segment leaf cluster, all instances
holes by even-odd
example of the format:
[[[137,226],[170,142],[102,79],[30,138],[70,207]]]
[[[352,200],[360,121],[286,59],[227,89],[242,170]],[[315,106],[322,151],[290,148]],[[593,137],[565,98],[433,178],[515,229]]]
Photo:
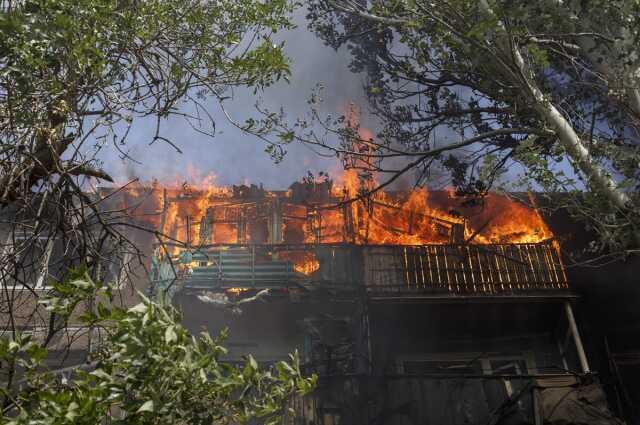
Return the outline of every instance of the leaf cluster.
[[[459,193],[477,196],[501,184],[550,194],[562,193],[576,216],[598,229],[599,247],[618,252],[633,252],[637,248],[640,225],[633,213],[638,207],[640,179],[640,4],[634,0],[554,1],[519,2],[496,0],[469,1],[461,0],[427,2],[407,0],[354,2],[334,0],[314,0],[309,7],[309,27],[334,48],[346,47],[351,53],[351,69],[367,74],[365,85],[370,112],[379,124],[374,159],[399,161],[402,157],[412,167],[385,167],[375,163],[370,170],[390,175],[414,171],[417,184],[424,184],[432,169],[446,171]],[[545,111],[554,107],[588,153],[586,160],[567,148]],[[351,155],[363,162],[360,154],[331,143],[326,137],[312,143],[338,155]],[[594,183],[592,169],[608,177],[612,183],[603,189]],[[611,204],[611,187],[628,200],[625,206]],[[505,181],[506,171],[517,169],[524,178]],[[542,101],[534,94],[533,86],[541,91]],[[585,196],[599,200],[584,204]],[[455,143],[470,139],[473,143]]]
[[[301,373],[297,353],[291,356],[290,362],[280,362],[263,370],[252,356],[247,356],[243,364],[232,364],[222,360],[226,351],[222,345],[225,335],[212,339],[206,332],[194,337],[179,323],[180,316],[173,307],[156,303],[143,297],[142,303],[128,309],[113,306],[106,296],[99,304],[93,317],[84,317],[85,321],[102,325],[107,337],[94,354],[90,368],[80,367],[67,371],[68,378],[43,368],[46,351],[28,337],[0,340],[0,360],[21,357],[20,364],[26,372],[20,388],[16,391],[4,390],[11,400],[0,419],[9,424],[94,424],[98,423],[129,424],[183,424],[246,423],[256,418],[268,423],[276,423],[284,413],[287,403],[292,396],[306,394],[314,388],[316,377],[304,378]],[[64,288],[58,288],[63,292],[73,287],[93,294],[103,288],[89,279],[83,280],[77,276]],[[46,304],[60,312],[69,310],[67,304],[54,296]]]

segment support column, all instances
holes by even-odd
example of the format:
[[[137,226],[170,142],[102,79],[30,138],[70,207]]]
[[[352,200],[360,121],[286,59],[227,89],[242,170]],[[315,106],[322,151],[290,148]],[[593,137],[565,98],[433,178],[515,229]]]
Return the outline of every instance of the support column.
[[[277,244],[282,242],[282,212],[280,202],[278,198],[275,198],[272,204],[272,210],[269,219],[270,235],[269,233],[270,243],[273,244]]]
[[[213,208],[209,207],[205,212],[201,219],[200,223],[199,236],[199,245],[205,245],[213,243],[213,236],[214,224],[215,212]]]
[[[590,370],[587,359],[582,342],[576,323],[571,305],[569,301],[565,301],[564,306],[565,311],[569,326],[576,348],[581,367],[583,373],[590,373]]]
[[[169,200],[166,187],[163,190],[162,201],[162,205],[161,222],[159,228],[159,232],[164,232],[164,228],[166,223],[167,211],[169,207]]]
[[[191,216],[187,215],[186,218],[186,243],[188,248],[192,247],[191,246]]]
[[[246,213],[243,207],[238,214],[237,231],[237,243],[241,244],[245,244],[247,241],[247,222]]]

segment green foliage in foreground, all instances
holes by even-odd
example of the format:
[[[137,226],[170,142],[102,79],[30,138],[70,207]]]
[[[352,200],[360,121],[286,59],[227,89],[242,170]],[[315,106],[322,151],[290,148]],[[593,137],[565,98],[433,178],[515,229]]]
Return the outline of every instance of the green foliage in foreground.
[[[291,362],[280,362],[268,370],[262,370],[251,355],[239,366],[222,363],[219,358],[227,352],[221,345],[224,335],[214,339],[205,333],[197,337],[191,336],[179,322],[179,315],[174,308],[144,298],[142,303],[126,310],[100,302],[95,314],[85,315],[84,320],[102,326],[108,336],[95,355],[94,368],[74,371],[71,378],[62,379],[41,366],[47,352],[33,340],[24,336],[11,340],[3,339],[0,343],[0,359],[4,365],[16,362],[25,372],[25,378],[12,390],[2,386],[6,405],[0,417],[0,423],[17,424],[208,424],[245,423],[256,417],[267,423],[277,423],[286,409],[287,400],[292,396],[306,394],[314,388],[316,377],[305,378],[301,375],[297,354],[291,356]],[[62,284],[60,290],[66,290],[81,283],[87,288],[92,287],[104,295],[107,291],[87,278],[71,280]],[[53,299],[47,304],[50,310],[68,309],[68,305]]]

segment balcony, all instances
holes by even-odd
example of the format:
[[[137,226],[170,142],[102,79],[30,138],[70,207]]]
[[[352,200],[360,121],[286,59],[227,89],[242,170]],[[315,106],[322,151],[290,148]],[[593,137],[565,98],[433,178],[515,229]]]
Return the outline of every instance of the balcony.
[[[173,255],[155,257],[152,280],[161,286],[176,279],[178,289],[220,291],[234,288],[329,288],[333,290],[354,291],[364,289],[373,296],[413,295],[428,294],[437,295],[509,295],[568,290],[566,275],[554,240],[538,243],[514,244],[466,244],[396,245],[306,244],[271,244],[265,245],[219,244],[175,251]]]

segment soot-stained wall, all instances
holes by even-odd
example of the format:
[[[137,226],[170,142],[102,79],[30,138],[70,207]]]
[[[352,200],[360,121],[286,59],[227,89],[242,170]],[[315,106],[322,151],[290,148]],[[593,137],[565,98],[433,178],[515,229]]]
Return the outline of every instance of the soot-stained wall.
[[[222,308],[199,301],[195,296],[180,293],[175,300],[183,315],[183,323],[194,335],[204,330],[214,335],[227,328],[230,333],[225,345],[229,350],[227,360],[239,360],[243,355],[252,354],[258,361],[269,362],[288,358],[288,354],[298,350],[302,355],[305,351],[305,335],[309,333],[304,319],[323,318],[349,319],[355,310],[355,303],[343,301],[307,301],[293,302],[289,299],[271,299],[267,301],[242,304],[242,314],[233,314],[230,309]]]
[[[557,329],[561,321],[562,305],[558,303],[522,302],[518,303],[471,303],[419,304],[374,304],[370,309],[371,338],[374,373],[379,374],[396,373],[403,370],[399,363],[404,359],[415,359],[444,358],[448,355],[464,357],[465,353],[480,358],[496,355],[521,355],[529,358],[530,373],[558,372],[564,366],[557,347]],[[569,364],[574,359],[568,358]]]

